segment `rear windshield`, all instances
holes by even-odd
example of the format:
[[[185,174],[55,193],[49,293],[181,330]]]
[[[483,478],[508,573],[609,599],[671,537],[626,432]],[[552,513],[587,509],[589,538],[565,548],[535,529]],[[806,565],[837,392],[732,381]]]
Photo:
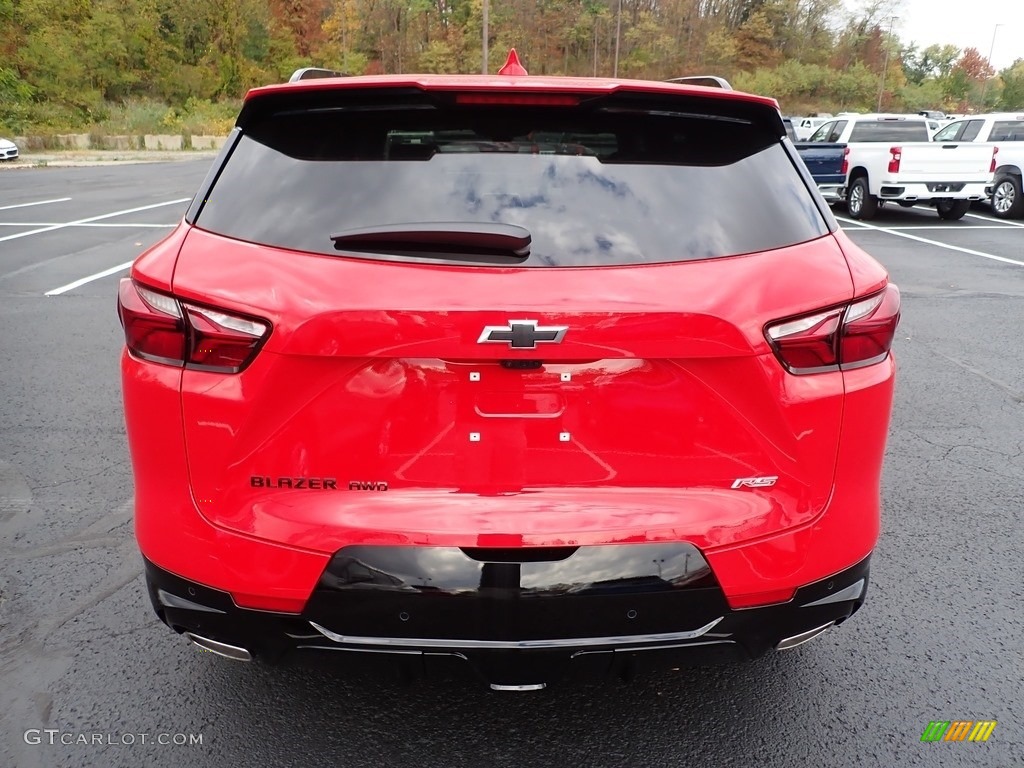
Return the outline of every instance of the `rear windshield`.
[[[1024,141],[1024,120],[1012,120],[1008,121],[996,121],[989,137],[989,141],[995,142],[1010,141]]]
[[[929,133],[926,121],[859,121],[853,127],[849,142],[883,142],[900,141],[905,142],[920,141],[924,142],[929,141]]]
[[[828,233],[827,224],[781,140],[778,115],[765,118],[730,107],[695,111],[689,102],[675,108],[608,101],[606,96],[582,106],[515,106],[445,103],[334,105],[322,108],[276,109],[240,117],[242,135],[194,221],[200,228],[242,240],[313,253],[451,263],[488,263],[485,257],[433,247],[416,254],[386,250],[356,253],[332,242],[331,235],[355,228],[455,222],[461,227],[498,224],[523,226],[533,239],[522,266],[580,267],[681,261],[738,255],[805,242]]]

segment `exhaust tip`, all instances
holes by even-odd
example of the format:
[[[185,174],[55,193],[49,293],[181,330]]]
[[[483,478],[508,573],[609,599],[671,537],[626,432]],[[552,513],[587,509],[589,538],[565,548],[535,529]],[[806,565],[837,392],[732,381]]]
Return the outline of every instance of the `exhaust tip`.
[[[503,684],[490,683],[490,689],[494,691],[511,692],[517,692],[536,691],[545,689],[547,684],[545,683],[526,684],[516,685],[501,685]]]
[[[793,636],[788,637],[780,641],[776,646],[776,650],[786,650],[794,648],[807,642],[822,634],[834,625],[836,621],[831,621],[826,624]]]
[[[252,654],[246,648],[231,645],[200,636],[190,632],[183,633],[192,643],[205,651],[213,653],[225,658],[237,661],[248,662],[252,660]]]

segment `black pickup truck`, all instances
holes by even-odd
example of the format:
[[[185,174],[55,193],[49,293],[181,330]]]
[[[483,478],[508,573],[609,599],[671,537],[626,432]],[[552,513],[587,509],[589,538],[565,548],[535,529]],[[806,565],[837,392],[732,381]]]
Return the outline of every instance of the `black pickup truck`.
[[[831,203],[845,199],[846,174],[846,145],[841,143],[813,142],[797,142],[790,118],[783,118],[787,133],[808,169],[825,200]]]

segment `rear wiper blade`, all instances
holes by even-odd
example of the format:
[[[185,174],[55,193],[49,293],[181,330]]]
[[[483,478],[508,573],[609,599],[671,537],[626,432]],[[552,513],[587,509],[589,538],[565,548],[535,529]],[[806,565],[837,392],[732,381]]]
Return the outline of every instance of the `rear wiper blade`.
[[[330,236],[338,250],[381,252],[421,253],[425,255],[458,254],[488,256],[492,255],[510,257],[521,260],[529,256],[532,238],[529,230],[517,225],[487,222],[414,222],[347,229]]]

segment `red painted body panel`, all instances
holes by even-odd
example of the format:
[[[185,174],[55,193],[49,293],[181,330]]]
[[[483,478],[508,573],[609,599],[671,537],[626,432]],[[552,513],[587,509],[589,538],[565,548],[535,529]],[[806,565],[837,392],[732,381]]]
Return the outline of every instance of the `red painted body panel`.
[[[149,560],[164,568],[237,595],[248,594],[261,595],[274,600],[305,600],[328,562],[326,556],[242,536],[209,524],[199,514],[189,487],[180,404],[181,370],[136,360],[124,352],[121,363],[127,433],[135,480],[135,532],[140,548]]]
[[[216,523],[254,536],[330,553],[384,530],[404,541],[476,546],[478,534],[528,534],[533,545],[646,538],[654,528],[704,547],[720,546],[805,523],[818,515],[829,498],[844,392],[839,372],[810,379],[785,375],[767,346],[761,329],[769,320],[852,298],[846,262],[831,238],[759,256],[636,268],[514,270],[451,268],[317,256],[258,248],[195,231],[176,267],[174,293],[267,317],[275,329],[258,359],[237,378],[186,370],[181,394],[193,489],[203,514]],[[481,328],[522,315],[570,327],[552,365],[550,349],[516,351],[514,357],[546,360],[538,371],[505,370],[496,361],[513,356],[505,345],[478,345]],[[252,488],[251,476],[334,478],[339,491]],[[730,488],[738,477],[779,476],[771,489]],[[210,265],[246,263],[244,280],[221,275]],[[387,493],[348,491],[350,481],[389,484]],[[783,262],[804,276],[798,284],[784,279]]]
[[[707,552],[707,558],[727,595],[766,591],[776,586],[796,586],[832,575],[871,553],[877,541],[880,528],[880,484],[885,445],[894,392],[895,360],[891,355],[885,362],[843,373],[847,392],[834,490],[826,510],[813,523],[779,535]]]
[[[519,546],[686,540],[702,547],[728,595],[807,584],[862,559],[877,539],[879,510],[877,491],[893,378],[892,361],[847,373],[792,376],[768,353],[761,329],[768,320],[851,299],[847,262],[831,237],[776,253],[674,265],[560,271],[473,269],[453,280],[452,269],[278,252],[193,231],[175,269],[173,289],[178,295],[265,317],[275,326],[266,348],[249,369],[235,376],[169,369],[123,356],[125,404],[137,484],[137,535],[144,554],[163,568],[238,595],[301,600],[310,593],[331,552],[352,543]],[[522,398],[521,381],[536,372],[508,371],[495,364],[502,351],[473,343],[483,324],[539,313],[544,322],[584,323],[594,334],[585,345],[566,342],[549,374],[569,372],[577,384],[544,382],[511,418],[488,418]],[[470,443],[447,446],[441,425],[467,427],[454,404],[469,387],[470,368],[497,382],[486,398],[474,392],[474,414],[500,447],[452,467],[452,458]],[[493,471],[510,447],[537,442],[536,434],[584,402],[593,410],[592,424],[575,421],[571,443],[547,442],[530,478]],[[250,475],[336,477],[343,489],[349,480],[387,479],[387,493],[250,488]],[[181,240],[177,232],[136,264],[135,277],[159,288]],[[781,477],[774,488],[731,490],[732,478],[771,474]],[[714,452],[692,451],[701,420],[714,416],[705,435],[722,441]],[[651,401],[660,388],[679,399],[674,407]],[[750,291],[724,290],[726,269]],[[662,423],[678,424],[684,440],[657,431]],[[448,388],[453,406],[446,412],[438,398]],[[541,477],[548,463],[568,476]],[[629,304],[638,291],[649,299],[642,308]],[[795,265],[801,281],[785,279]],[[386,417],[401,402],[401,418]],[[440,362],[438,348],[457,362]],[[414,357],[429,346],[435,357]],[[542,359],[543,349],[520,354]]]
[[[888,275],[883,266],[853,242],[844,231],[840,230],[835,233],[836,240],[840,246],[848,262],[854,287],[854,291],[857,296],[862,296],[870,294],[882,289],[888,281]]]

